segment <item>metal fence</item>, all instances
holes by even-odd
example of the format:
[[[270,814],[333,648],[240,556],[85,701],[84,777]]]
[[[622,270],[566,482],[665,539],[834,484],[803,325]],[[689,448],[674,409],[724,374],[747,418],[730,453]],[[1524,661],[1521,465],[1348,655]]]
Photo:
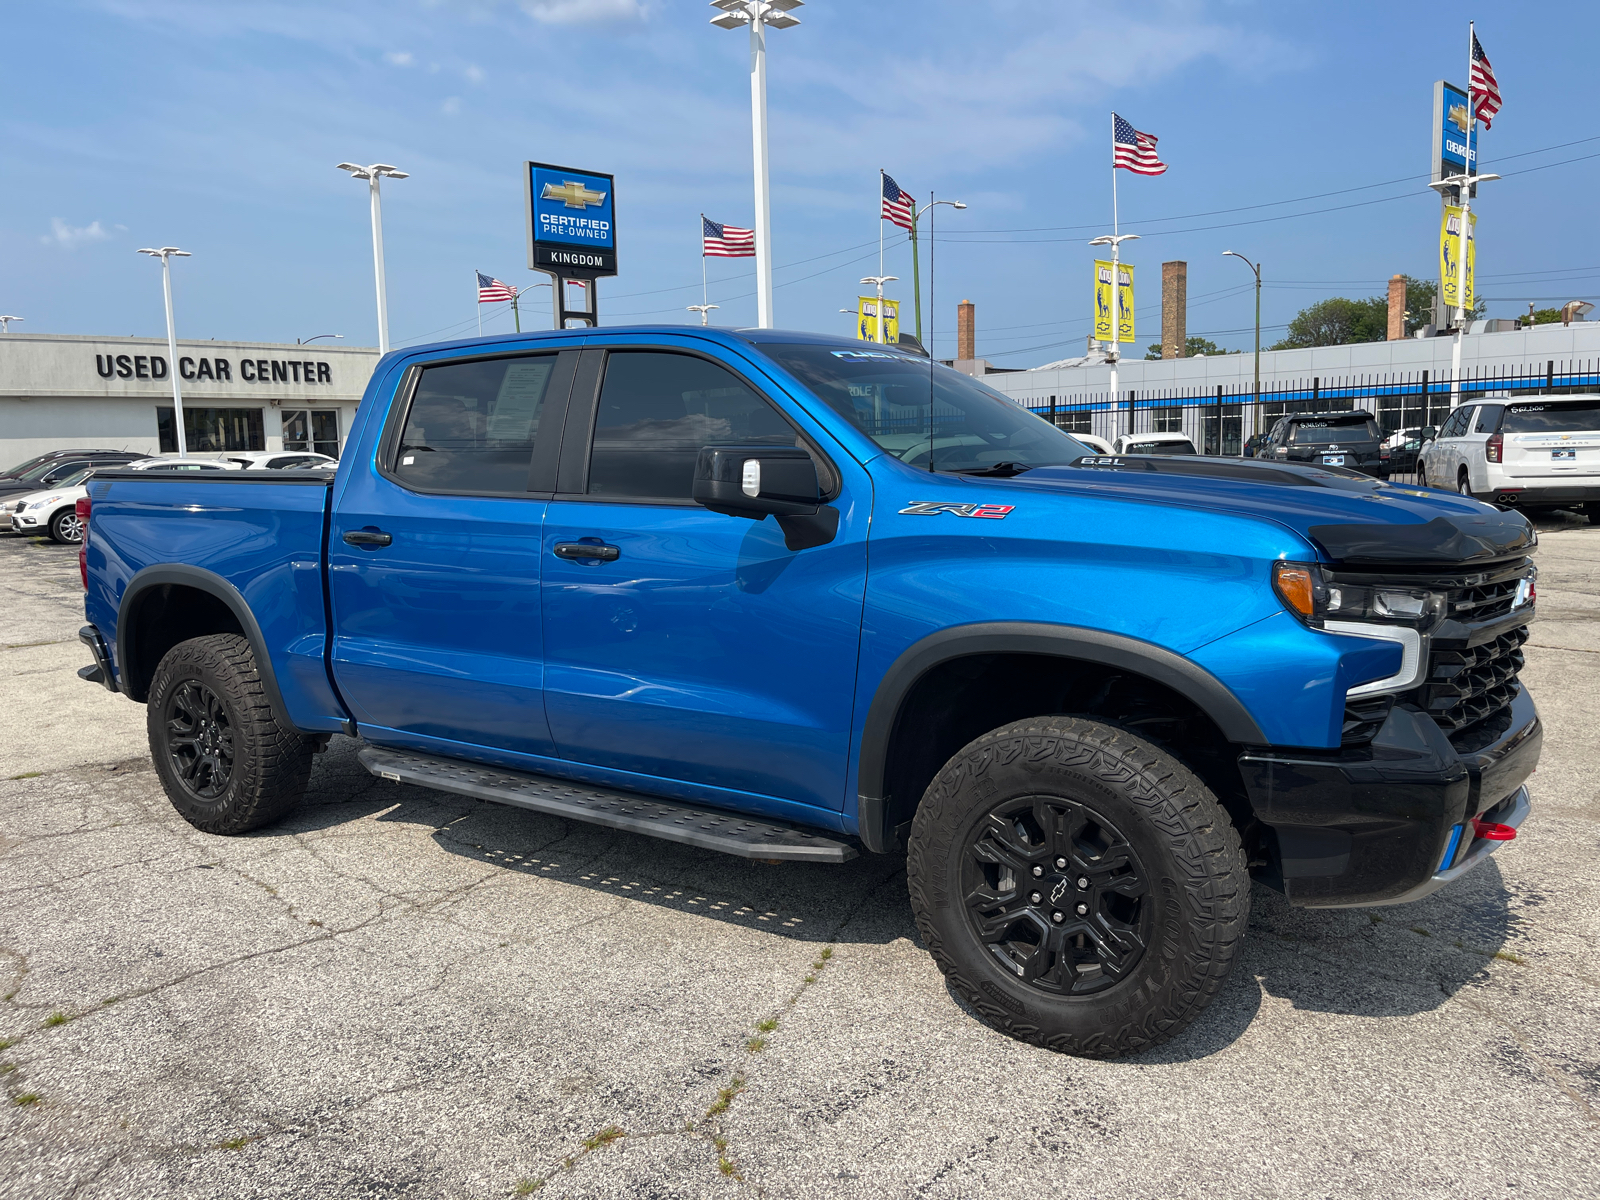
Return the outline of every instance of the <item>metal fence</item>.
[[[1372,413],[1385,433],[1437,424],[1459,403],[1484,397],[1555,394],[1600,391],[1600,361],[1549,361],[1541,368],[1528,363],[1464,371],[1458,383],[1447,371],[1328,377],[1263,385],[1258,398],[1252,386],[1125,391],[1083,392],[1018,402],[1069,431],[1089,433],[1113,441],[1124,434],[1183,432],[1203,454],[1240,455],[1248,438],[1268,431],[1279,417],[1288,413],[1364,409]]]

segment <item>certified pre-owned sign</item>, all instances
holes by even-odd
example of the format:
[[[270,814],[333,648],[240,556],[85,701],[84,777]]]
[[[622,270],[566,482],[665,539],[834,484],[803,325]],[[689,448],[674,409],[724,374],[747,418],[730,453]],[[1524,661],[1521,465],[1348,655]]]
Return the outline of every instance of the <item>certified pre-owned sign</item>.
[[[595,278],[617,274],[615,211],[612,176],[526,161],[525,174],[530,269],[555,272],[566,278]]]

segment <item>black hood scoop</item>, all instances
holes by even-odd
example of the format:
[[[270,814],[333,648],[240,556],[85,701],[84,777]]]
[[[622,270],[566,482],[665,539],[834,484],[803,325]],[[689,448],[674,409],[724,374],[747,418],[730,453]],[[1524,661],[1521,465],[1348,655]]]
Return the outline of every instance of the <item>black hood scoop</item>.
[[[1308,534],[1329,557],[1341,563],[1387,567],[1432,567],[1484,562],[1526,553],[1536,545],[1536,536],[1528,521],[1520,513],[1495,511],[1478,514],[1441,516],[1422,524],[1338,524],[1309,526]]]

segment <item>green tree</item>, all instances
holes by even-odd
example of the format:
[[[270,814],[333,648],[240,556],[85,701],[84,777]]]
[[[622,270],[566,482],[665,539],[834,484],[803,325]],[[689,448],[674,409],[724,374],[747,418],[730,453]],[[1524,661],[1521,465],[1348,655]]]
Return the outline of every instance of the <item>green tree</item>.
[[[1544,308],[1533,311],[1531,316],[1521,318],[1524,325],[1531,325],[1561,323],[1561,308]]]
[[[1193,357],[1199,355],[1211,356],[1237,353],[1241,352],[1225,350],[1209,340],[1198,336],[1190,336],[1186,338],[1183,357]],[[1159,360],[1162,356],[1162,343],[1154,343],[1147,346],[1146,360]]]
[[[1272,350],[1339,345],[1387,339],[1388,302],[1386,294],[1365,299],[1330,298],[1303,309],[1289,324],[1285,338],[1273,345]],[[1408,337],[1433,321],[1438,285],[1436,281],[1402,275],[1406,288],[1405,332]],[[1482,318],[1487,306],[1480,300],[1475,304],[1469,319]]]

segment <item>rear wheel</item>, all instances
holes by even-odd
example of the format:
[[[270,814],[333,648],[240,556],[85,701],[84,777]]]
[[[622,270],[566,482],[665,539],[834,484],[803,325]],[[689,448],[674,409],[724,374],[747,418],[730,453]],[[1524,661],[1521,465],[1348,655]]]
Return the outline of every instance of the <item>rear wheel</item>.
[[[1470,484],[1470,478],[1467,469],[1463,468],[1458,472],[1457,485],[1457,491],[1464,496],[1473,497]]]
[[[83,522],[77,515],[74,508],[65,508],[52,515],[48,528],[50,536],[57,542],[76,545],[83,540]]]
[[[279,820],[298,804],[306,789],[317,739],[290,729],[271,708],[248,641],[239,635],[209,635],[180,643],[165,655],[154,673],[147,701],[147,728],[154,765],[169,799],[186,821],[207,833],[239,834]]]
[[[947,763],[929,787],[914,818],[907,877],[919,932],[953,988],[998,1029],[1027,1042],[1087,1057],[1108,1058],[1158,1045],[1184,1030],[1217,994],[1231,967],[1246,923],[1250,883],[1239,839],[1224,810],[1200,780],[1170,755],[1126,730],[1084,719],[1057,716],[1012,723],[975,740]]]

